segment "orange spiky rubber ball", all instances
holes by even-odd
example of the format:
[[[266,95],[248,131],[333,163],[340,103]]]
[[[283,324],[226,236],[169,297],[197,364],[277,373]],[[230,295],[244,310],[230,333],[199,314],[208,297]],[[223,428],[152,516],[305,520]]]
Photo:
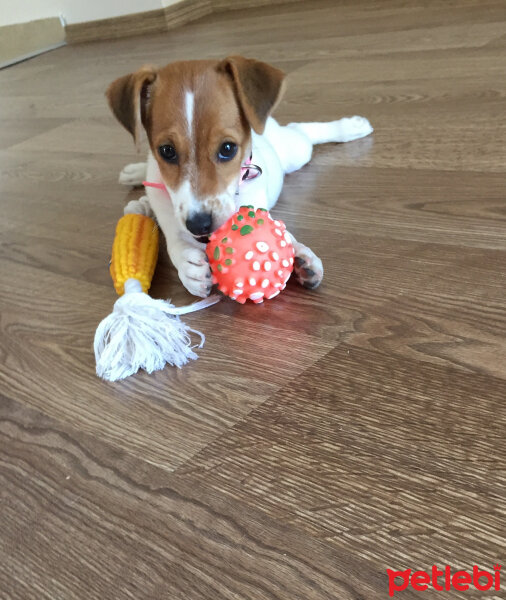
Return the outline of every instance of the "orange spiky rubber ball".
[[[286,283],[293,270],[294,260],[294,249],[285,225],[282,221],[273,220],[266,209],[255,209],[251,206],[242,206],[237,213],[211,235],[206,251],[211,269],[213,282],[222,293],[243,304],[248,298],[255,303],[261,303],[265,299],[274,298],[286,287]]]

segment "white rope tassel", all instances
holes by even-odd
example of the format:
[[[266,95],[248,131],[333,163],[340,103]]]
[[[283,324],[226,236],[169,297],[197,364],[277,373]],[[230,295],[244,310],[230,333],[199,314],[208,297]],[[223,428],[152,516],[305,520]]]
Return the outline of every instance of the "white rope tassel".
[[[95,334],[94,345],[97,375],[108,381],[116,381],[127,377],[142,369],[149,373],[164,368],[165,364],[181,367],[191,360],[199,358],[193,349],[204,345],[205,337],[202,333],[188,327],[180,320],[179,315],[199,310],[217,303],[222,297],[214,295],[186,307],[177,308],[167,301],[152,298],[143,292],[140,282],[135,279],[130,279],[125,282],[125,293],[116,302],[112,313],[100,323]],[[200,336],[200,344],[192,345],[190,333]]]

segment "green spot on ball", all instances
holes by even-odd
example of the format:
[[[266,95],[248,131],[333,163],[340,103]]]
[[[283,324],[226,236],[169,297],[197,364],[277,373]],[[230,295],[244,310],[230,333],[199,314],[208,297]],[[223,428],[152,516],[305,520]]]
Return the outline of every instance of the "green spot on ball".
[[[238,225],[237,224],[233,224],[231,227],[232,230],[234,231],[238,229]]]
[[[218,271],[221,272],[222,272],[222,266],[223,265],[219,264],[217,266]]]
[[[227,236],[226,238],[225,236],[221,241],[221,243],[226,243],[228,240]]]
[[[220,250],[218,246],[216,246],[213,255],[215,260],[218,260],[220,257]]]
[[[234,253],[234,249],[231,247],[227,247],[225,250],[226,253],[228,254],[232,254]]]
[[[225,265],[229,266],[232,265],[232,259],[226,259],[225,261]]]
[[[265,219],[261,219],[261,218],[257,220],[257,224],[259,225],[263,225],[265,221],[263,220]]]
[[[240,235],[243,236],[251,233],[255,229],[250,225],[244,225],[240,230]]]
[[[249,211],[248,214],[249,217],[254,218],[255,216],[255,212],[253,211]]]
[[[244,216],[242,215],[238,215],[237,218],[238,221],[242,221],[244,218]]]

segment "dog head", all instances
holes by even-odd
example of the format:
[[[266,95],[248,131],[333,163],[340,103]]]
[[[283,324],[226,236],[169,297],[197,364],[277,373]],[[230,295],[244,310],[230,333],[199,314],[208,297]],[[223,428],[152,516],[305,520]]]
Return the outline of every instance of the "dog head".
[[[234,198],[241,171],[241,165],[250,152],[252,129],[261,135],[265,127],[266,120],[279,100],[283,89],[284,73],[266,63],[241,57],[230,57],[222,61],[188,61],[172,63],[161,69],[146,66],[134,73],[115,80],[109,87],[106,94],[113,113],[124,127],[132,134],[137,145],[143,128],[146,132],[151,150],[157,161],[164,182],[171,196],[176,216],[182,226],[197,238],[207,235],[227,220],[236,210]]]

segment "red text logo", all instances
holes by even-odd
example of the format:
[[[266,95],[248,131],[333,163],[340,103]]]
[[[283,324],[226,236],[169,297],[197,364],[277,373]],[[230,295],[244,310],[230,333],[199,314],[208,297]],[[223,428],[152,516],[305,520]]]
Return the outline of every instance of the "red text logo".
[[[400,592],[406,589],[409,585],[416,591],[425,591],[431,586],[438,591],[448,591],[452,590],[461,591],[466,591],[471,588],[480,591],[487,591],[491,589],[498,591],[500,590],[500,575],[501,565],[494,565],[493,569],[493,573],[484,570],[480,570],[478,566],[474,565],[471,573],[463,570],[457,571],[452,574],[450,566],[444,566],[441,571],[436,565],[433,565],[430,573],[426,571],[418,571],[412,572],[412,568],[402,571],[395,571],[387,568],[389,597],[393,597],[396,592]]]

